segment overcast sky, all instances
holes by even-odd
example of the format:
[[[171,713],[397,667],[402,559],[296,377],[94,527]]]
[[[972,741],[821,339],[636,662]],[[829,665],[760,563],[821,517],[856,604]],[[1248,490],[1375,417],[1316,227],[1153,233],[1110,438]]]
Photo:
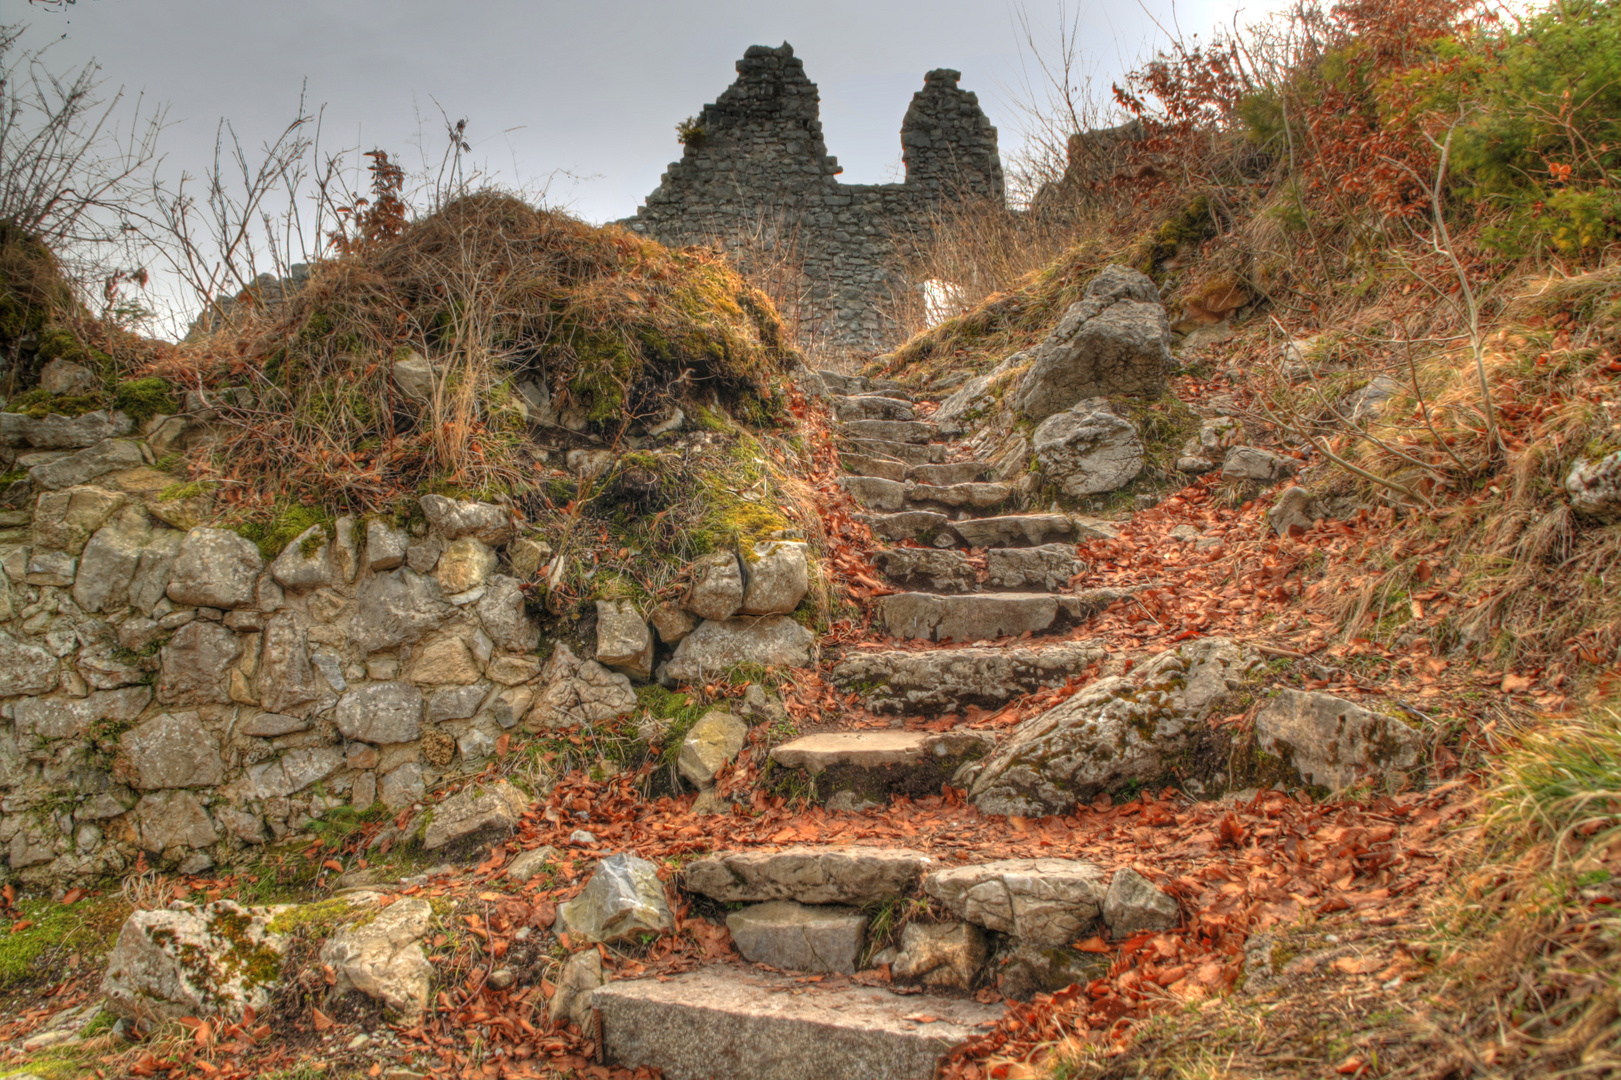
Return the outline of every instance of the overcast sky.
[[[274,136],[296,113],[300,87],[307,79],[310,101],[325,105],[325,147],[384,148],[417,169],[424,144],[435,161],[444,143],[440,107],[454,119],[466,117],[473,158],[507,182],[537,187],[553,175],[548,198],[597,223],[630,215],[680,152],[674,126],[725,90],[747,45],[791,42],[820,89],[825,138],[850,183],[897,179],[900,121],[927,69],[956,67],[999,128],[1005,159],[1018,149],[1020,121],[1015,102],[1029,62],[1012,0],[453,0],[87,0],[55,10],[17,0],[0,0],[0,21],[26,23],[25,45],[37,48],[60,36],[50,53],[55,70],[95,58],[109,83],[169,104],[172,125],[162,140],[170,175],[208,169],[217,120],[225,116],[251,146]],[[1192,33],[1231,17],[1232,0],[1115,0],[1069,1],[1068,13],[1079,16],[1083,59],[1102,87],[1159,41],[1154,20]],[[1023,8],[1053,56],[1061,10],[1055,0],[1028,0]]]

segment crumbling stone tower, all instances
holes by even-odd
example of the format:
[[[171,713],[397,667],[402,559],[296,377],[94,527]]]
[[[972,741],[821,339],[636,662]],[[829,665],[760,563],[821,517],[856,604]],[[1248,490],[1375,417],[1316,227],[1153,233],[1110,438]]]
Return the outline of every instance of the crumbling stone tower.
[[[819,92],[786,42],[781,47],[751,46],[737,65],[738,79],[700,114],[686,138],[683,158],[670,166],[659,185],[627,225],[668,245],[719,244],[747,258],[750,250],[794,248],[800,260],[805,307],[800,316],[819,344],[850,350],[877,350],[894,343],[898,330],[885,312],[894,291],[915,285],[900,279],[894,265],[946,200],[986,199],[1001,206],[1006,196],[995,131],[973,93],[958,88],[959,72],[942,68],[928,73],[900,128],[906,181],[898,184],[852,185],[839,183],[837,159],[827,153],[819,117]]]

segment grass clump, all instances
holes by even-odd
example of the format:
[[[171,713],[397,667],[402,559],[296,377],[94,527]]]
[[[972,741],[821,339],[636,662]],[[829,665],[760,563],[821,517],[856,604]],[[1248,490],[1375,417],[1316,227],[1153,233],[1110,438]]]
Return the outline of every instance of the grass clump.
[[[125,412],[140,427],[154,416],[161,414],[173,414],[179,411],[180,405],[168,381],[159,377],[152,376],[121,382],[114,388],[112,408]]]
[[[270,514],[239,525],[236,531],[256,545],[266,560],[274,560],[291,543],[313,526],[320,526],[328,532],[333,528],[333,516],[322,507],[291,503],[283,503],[276,506]],[[318,540],[316,547],[325,540]]]
[[[86,898],[71,906],[46,899],[22,899],[16,903],[21,917],[0,928],[0,989],[28,983],[36,979],[56,979],[52,966],[73,952],[97,958],[110,950],[131,907],[120,898]]]

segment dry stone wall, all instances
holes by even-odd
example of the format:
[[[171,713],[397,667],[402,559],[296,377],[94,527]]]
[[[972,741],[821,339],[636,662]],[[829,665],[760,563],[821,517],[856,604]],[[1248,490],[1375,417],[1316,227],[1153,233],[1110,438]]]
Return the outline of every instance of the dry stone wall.
[[[682,154],[627,226],[668,245],[716,244],[735,250],[749,248],[796,252],[802,263],[810,317],[801,319],[810,340],[845,349],[878,349],[894,342],[896,328],[885,316],[884,301],[895,290],[910,287],[895,270],[897,258],[928,223],[943,200],[982,199],[1003,203],[1004,185],[995,132],[973,93],[958,88],[960,73],[946,68],[929,72],[904,117],[901,134],[906,181],[896,184],[852,185],[839,183],[837,159],[827,153],[819,118],[819,93],[787,43],[779,47],[752,46],[737,64],[738,80],[699,115]]]

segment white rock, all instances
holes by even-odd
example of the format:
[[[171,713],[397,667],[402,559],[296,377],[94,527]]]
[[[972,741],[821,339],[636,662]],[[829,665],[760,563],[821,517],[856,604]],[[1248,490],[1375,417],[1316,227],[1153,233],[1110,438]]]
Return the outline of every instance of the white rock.
[[[109,958],[101,989],[110,1008],[124,1016],[154,1023],[186,1017],[205,1017],[222,1013],[231,1018],[240,1018],[245,1008],[266,1012],[289,940],[268,930],[271,909],[243,907],[228,899],[201,907],[177,902],[166,910],[137,911],[126,920]]]

